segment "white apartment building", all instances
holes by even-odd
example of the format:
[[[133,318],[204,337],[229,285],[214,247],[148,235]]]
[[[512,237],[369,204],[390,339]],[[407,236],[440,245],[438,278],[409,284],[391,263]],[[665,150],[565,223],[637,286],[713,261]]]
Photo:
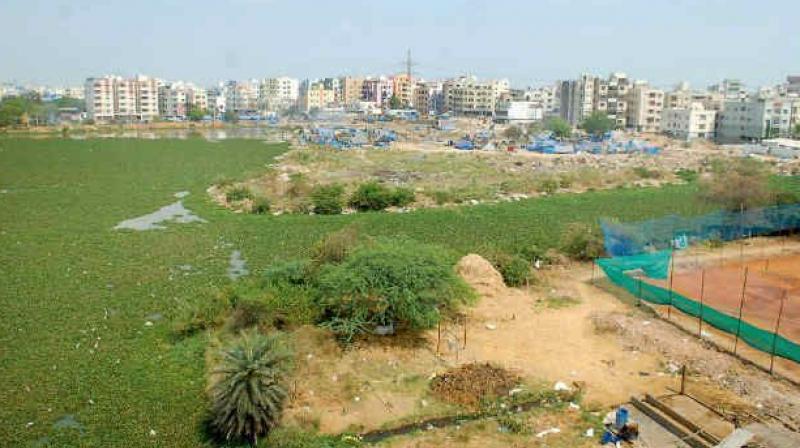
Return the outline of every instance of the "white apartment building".
[[[626,126],[639,132],[659,132],[661,129],[662,115],[664,104],[664,93],[662,90],[653,88],[644,83],[636,83],[628,95]]]
[[[175,83],[166,83],[159,88],[159,113],[164,119],[171,120],[186,120],[190,112],[194,110],[205,111],[208,109],[208,102],[206,90],[189,83],[177,82]]]
[[[545,116],[553,116],[558,114],[560,105],[558,95],[558,87],[554,85],[552,86],[545,86],[533,89],[527,89],[522,94],[522,100],[537,103],[542,109]]]
[[[324,81],[313,81],[305,80],[300,87],[300,94],[299,105],[301,110],[308,112],[314,109],[323,109],[335,103],[336,94],[334,88],[326,88]]]
[[[707,110],[701,102],[695,102],[688,107],[682,108],[665,108],[662,113],[661,126],[663,132],[673,137],[687,141],[699,138],[711,139],[715,137],[716,121],[717,111],[708,109]]]
[[[723,143],[730,143],[744,141],[759,141],[766,138],[785,137],[790,136],[795,125],[800,122],[800,98],[783,97],[761,98],[756,97],[746,100],[730,100],[725,102],[724,109],[720,114],[717,132],[717,139]]]
[[[255,115],[259,114],[258,103],[258,82],[254,80],[249,81],[228,81],[225,85],[223,91],[225,98],[225,107],[226,113],[232,113],[238,116],[245,115]]]
[[[138,76],[134,78],[127,78],[106,76],[97,78],[88,78],[84,87],[88,118],[97,121],[151,121],[158,116],[159,106],[159,81],[145,76]]]
[[[464,76],[446,81],[443,84],[443,93],[446,111],[455,115],[468,116],[492,116],[495,111],[496,105],[500,97],[509,93],[510,89],[508,80],[496,80],[484,82],[479,82],[475,76]]]
[[[544,116],[544,110],[539,102],[531,101],[500,101],[497,105],[495,118],[494,121],[498,123],[519,124],[529,123],[543,120]]]
[[[278,111],[288,109],[295,105],[299,97],[299,80],[287,77],[277,77],[275,78],[266,78],[261,81],[258,88],[258,99],[259,109],[263,111]]]

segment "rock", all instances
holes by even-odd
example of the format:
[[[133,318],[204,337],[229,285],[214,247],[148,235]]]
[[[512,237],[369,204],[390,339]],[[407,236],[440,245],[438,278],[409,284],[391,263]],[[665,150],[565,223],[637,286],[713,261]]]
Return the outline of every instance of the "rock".
[[[557,391],[570,391],[571,389],[568,385],[563,382],[559,381],[554,384],[554,390]]]

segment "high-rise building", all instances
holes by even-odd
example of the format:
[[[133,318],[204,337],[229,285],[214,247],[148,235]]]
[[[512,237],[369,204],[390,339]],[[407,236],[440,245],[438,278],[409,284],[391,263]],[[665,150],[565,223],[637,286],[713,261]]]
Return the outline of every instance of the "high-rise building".
[[[717,111],[706,109],[702,102],[694,102],[687,107],[671,108],[665,108],[662,113],[661,128],[663,132],[678,139],[687,140],[691,140],[699,138],[711,139],[715,137],[716,121]]]
[[[340,105],[347,106],[356,104],[362,100],[364,79],[356,77],[343,77],[339,79],[339,84],[341,91],[341,93],[337,101]]]
[[[657,132],[661,131],[662,114],[664,102],[664,93],[662,90],[653,88],[642,82],[635,84],[628,94],[627,103],[627,114],[625,127],[641,132]]]
[[[423,116],[437,115],[443,112],[445,108],[443,93],[443,83],[439,81],[417,81],[415,90],[414,108]]]
[[[295,105],[299,97],[299,80],[287,77],[278,77],[276,78],[265,78],[259,83],[258,92],[258,108],[263,111],[278,111],[288,109]]]
[[[583,74],[576,80],[562,81],[560,89],[560,114],[562,118],[574,126],[579,124],[594,111],[594,106],[595,88],[597,77],[589,74]]]
[[[306,112],[327,107],[335,103],[335,90],[331,88],[326,88],[324,81],[314,81],[304,80],[300,86],[300,109]]]
[[[491,117],[495,111],[497,102],[502,96],[510,93],[510,87],[507,80],[495,80],[480,82],[475,76],[462,76],[458,78],[448,80],[443,83],[443,95],[445,103],[445,110],[453,115]]]
[[[398,98],[402,107],[409,108],[413,108],[415,99],[415,82],[413,78],[408,76],[408,74],[399,74],[392,77],[393,89],[393,95]]]
[[[743,141],[758,141],[765,138],[784,137],[790,136],[794,128],[800,121],[800,98],[788,98],[776,97],[768,98],[754,97],[754,98],[726,101],[718,119],[717,138],[721,143],[731,143]]]
[[[393,86],[393,82],[385,77],[374,78],[369,77],[364,80],[362,87],[362,98],[364,101],[373,103],[380,108],[388,107],[390,99],[394,93]]]
[[[153,78],[142,76],[131,78],[106,76],[95,78],[87,78],[84,87],[88,118],[97,121],[151,121],[158,116],[159,104],[159,81]]]

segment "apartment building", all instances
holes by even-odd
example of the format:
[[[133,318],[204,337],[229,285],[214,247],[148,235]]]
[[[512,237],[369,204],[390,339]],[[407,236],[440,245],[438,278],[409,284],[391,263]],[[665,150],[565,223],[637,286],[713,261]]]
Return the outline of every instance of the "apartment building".
[[[262,111],[277,111],[289,109],[297,103],[299,96],[299,87],[300,83],[297,79],[286,77],[277,77],[273,78],[265,78],[259,83],[258,90],[258,108]]]
[[[206,92],[207,105],[206,109],[213,119],[220,120],[224,117],[226,111],[225,90],[223,85],[213,87],[209,88]]]
[[[379,108],[387,107],[390,100],[394,93],[394,83],[389,79],[385,77],[374,78],[369,77],[364,80],[362,87],[362,98],[364,101],[373,103]]]
[[[790,136],[794,127],[800,120],[800,98],[775,96],[767,98],[756,97],[745,100],[729,100],[725,102],[724,109],[720,114],[717,137],[720,142],[725,143],[744,141],[758,141],[765,138],[786,137]]]
[[[589,74],[583,74],[576,80],[562,81],[560,88],[560,117],[574,126],[579,124],[594,111],[594,99],[597,77]]]
[[[419,112],[421,116],[425,117],[442,113],[445,109],[443,93],[443,83],[439,81],[417,81],[415,90],[414,108]]]
[[[724,79],[721,83],[709,86],[708,90],[709,92],[718,94],[722,96],[724,100],[744,100],[748,98],[748,93],[743,83],[737,79]]]
[[[687,107],[673,108],[665,108],[662,113],[661,126],[664,133],[676,138],[688,141],[698,138],[711,139],[715,137],[716,122],[717,110],[706,109],[702,102],[694,102]]]
[[[661,129],[663,106],[664,106],[664,94],[663,90],[653,88],[642,82],[637,82],[631,89],[626,102],[627,106],[627,113],[625,127],[641,132],[659,132]]]
[[[200,88],[191,83],[177,82],[172,83],[165,83],[159,87],[159,115],[165,119],[170,120],[186,120],[192,110],[204,111],[208,111],[208,97],[205,89]]]
[[[341,77],[339,80],[339,84],[341,92],[339,98],[336,100],[342,105],[347,106],[356,104],[362,100],[364,79],[359,77]]]
[[[326,88],[324,81],[314,81],[304,80],[300,86],[300,98],[299,103],[300,109],[306,112],[327,107],[335,103],[335,90],[330,88]]]
[[[406,108],[410,108],[414,107],[415,95],[415,80],[407,74],[399,74],[392,77],[393,89],[393,95],[399,99],[401,105]]]
[[[613,73],[606,79],[596,78],[595,83],[593,99],[593,111],[598,111],[604,113],[615,122],[616,128],[623,128],[627,126],[628,96],[633,87],[633,82],[623,73]]]
[[[132,78],[106,76],[95,78],[88,78],[85,83],[84,90],[88,118],[99,122],[120,121],[151,121],[158,116],[159,108],[159,89],[160,81],[146,76],[139,76]]]
[[[251,80],[249,81],[229,81],[224,85],[225,105],[226,113],[232,113],[238,116],[249,115],[259,115],[258,100],[258,81]]]
[[[455,115],[466,116],[492,116],[495,111],[497,102],[502,96],[511,93],[508,80],[496,80],[481,82],[474,76],[463,76],[458,78],[445,81],[443,85],[443,94],[446,111]]]
[[[527,89],[523,91],[519,97],[514,99],[521,101],[527,101],[536,103],[540,106],[545,116],[558,116],[560,105],[558,95],[558,87],[554,85],[552,86],[545,86],[533,89]]]

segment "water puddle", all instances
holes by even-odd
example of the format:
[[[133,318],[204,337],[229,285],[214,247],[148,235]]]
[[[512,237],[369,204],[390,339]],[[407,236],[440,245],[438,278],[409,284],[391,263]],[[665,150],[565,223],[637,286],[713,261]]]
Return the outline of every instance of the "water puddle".
[[[183,223],[191,223],[195,222],[202,223],[208,222],[201,218],[185,207],[182,200],[176,202],[163,207],[153,213],[122,221],[113,228],[116,230],[126,229],[138,231],[164,229],[167,227],[162,224],[168,222]],[[174,194],[174,196],[181,199],[187,196],[189,192],[183,191]]]
[[[242,258],[240,250],[234,250],[231,254],[229,264],[228,272],[227,274],[230,279],[234,281],[241,277],[248,275],[249,271],[246,266],[246,261]]]

